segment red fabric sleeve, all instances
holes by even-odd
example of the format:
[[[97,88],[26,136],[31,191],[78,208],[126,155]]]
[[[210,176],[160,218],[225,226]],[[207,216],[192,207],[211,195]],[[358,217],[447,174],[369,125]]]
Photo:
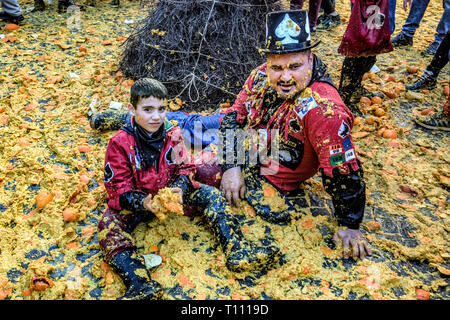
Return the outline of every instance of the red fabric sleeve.
[[[331,90],[325,87],[332,87],[328,85],[321,85],[321,88],[316,87],[315,91],[324,98],[326,92],[329,98],[327,102],[318,103],[318,107],[311,110],[303,117],[303,126],[306,136],[316,153],[319,161],[319,168],[322,168],[326,175],[332,177],[332,170],[337,167],[342,174],[348,174],[349,170],[347,164],[350,164],[355,171],[359,169],[357,158],[353,142],[351,136],[351,132],[354,118],[350,111],[345,106],[334,88]]]
[[[121,210],[119,202],[119,198],[122,193],[136,189],[132,170],[128,158],[131,151],[124,150],[124,148],[115,141],[114,138],[109,141],[105,156],[105,183],[104,181],[105,188],[108,194],[108,206],[113,209],[117,210]],[[108,166],[111,171],[107,178]]]

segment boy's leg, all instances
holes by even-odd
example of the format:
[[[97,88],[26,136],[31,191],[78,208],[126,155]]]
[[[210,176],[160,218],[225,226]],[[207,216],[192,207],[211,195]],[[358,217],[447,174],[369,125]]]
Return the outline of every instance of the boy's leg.
[[[260,169],[258,165],[252,167],[248,166],[243,168],[243,173],[246,187],[245,196],[250,205],[254,208],[256,214],[266,221],[276,224],[283,225],[290,223],[291,219],[291,214],[296,212],[286,196],[282,193],[278,191],[278,196],[284,199],[288,208],[285,210],[277,212],[273,212],[270,206],[263,204],[264,193],[262,183],[263,180],[270,184],[260,173]]]
[[[233,214],[226,200],[221,191],[216,188],[202,184],[199,189],[195,190],[192,194],[186,197],[186,204],[198,206],[204,209],[204,215],[212,228],[226,257],[226,265],[229,270],[236,272],[240,272],[246,270],[266,269],[274,265],[279,258],[279,248],[273,245],[268,245],[260,246],[245,239],[240,227],[240,222]]]
[[[102,216],[98,224],[99,244],[105,256],[105,261],[109,263],[114,256],[125,249],[131,249],[135,251],[136,247],[132,242],[130,233],[128,231],[128,225],[131,215],[125,215],[119,211],[108,208]]]
[[[163,292],[162,287],[159,283],[151,279],[149,272],[146,267],[142,257],[138,256],[135,250],[125,249],[114,256],[109,263],[112,268],[121,278],[126,288],[126,293],[119,299],[136,300],[147,300],[160,298]]]
[[[105,260],[122,279],[127,289],[126,294],[121,298],[128,299],[151,299],[159,297],[162,292],[160,284],[152,280],[142,260],[136,255],[136,247],[132,242],[130,233],[136,225],[136,215],[131,214],[127,215],[118,211],[107,208],[98,224],[99,245],[105,255]]]

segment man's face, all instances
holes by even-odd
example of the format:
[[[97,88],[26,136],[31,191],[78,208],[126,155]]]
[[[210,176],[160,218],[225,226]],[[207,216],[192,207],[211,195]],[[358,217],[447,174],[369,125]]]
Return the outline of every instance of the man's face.
[[[275,89],[279,96],[284,99],[293,98],[298,93],[304,90],[310,81],[312,75],[313,59],[313,55],[311,51],[304,52],[298,52],[278,54],[270,54],[267,56],[268,70],[267,69],[269,84],[270,86]]]
[[[129,104],[128,107],[130,113],[134,118],[137,124],[144,128],[147,132],[152,133],[156,132],[163,124],[166,114],[167,100],[161,100],[152,96],[151,97],[138,99],[139,100],[135,109],[132,104]]]

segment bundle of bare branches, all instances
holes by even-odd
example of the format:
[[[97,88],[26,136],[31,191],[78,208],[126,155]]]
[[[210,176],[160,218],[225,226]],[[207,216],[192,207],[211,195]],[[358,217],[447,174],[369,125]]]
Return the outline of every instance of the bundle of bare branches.
[[[221,103],[233,101],[252,69],[262,63],[264,58],[257,49],[264,45],[265,37],[265,17],[268,12],[282,9],[279,0],[160,0],[157,4],[149,9],[148,17],[141,21],[124,44],[125,46],[119,66],[124,76],[135,80],[142,77],[153,77],[163,82],[168,87],[170,98],[179,97],[185,103],[184,110],[189,111],[215,110]]]

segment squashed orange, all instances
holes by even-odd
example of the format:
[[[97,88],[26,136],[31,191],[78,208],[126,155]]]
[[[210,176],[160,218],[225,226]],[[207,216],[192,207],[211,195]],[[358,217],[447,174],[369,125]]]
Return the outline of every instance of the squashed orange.
[[[38,193],[39,194],[35,197],[37,208],[42,208],[48,204],[53,199],[53,195],[49,192],[47,190],[43,190]]]

